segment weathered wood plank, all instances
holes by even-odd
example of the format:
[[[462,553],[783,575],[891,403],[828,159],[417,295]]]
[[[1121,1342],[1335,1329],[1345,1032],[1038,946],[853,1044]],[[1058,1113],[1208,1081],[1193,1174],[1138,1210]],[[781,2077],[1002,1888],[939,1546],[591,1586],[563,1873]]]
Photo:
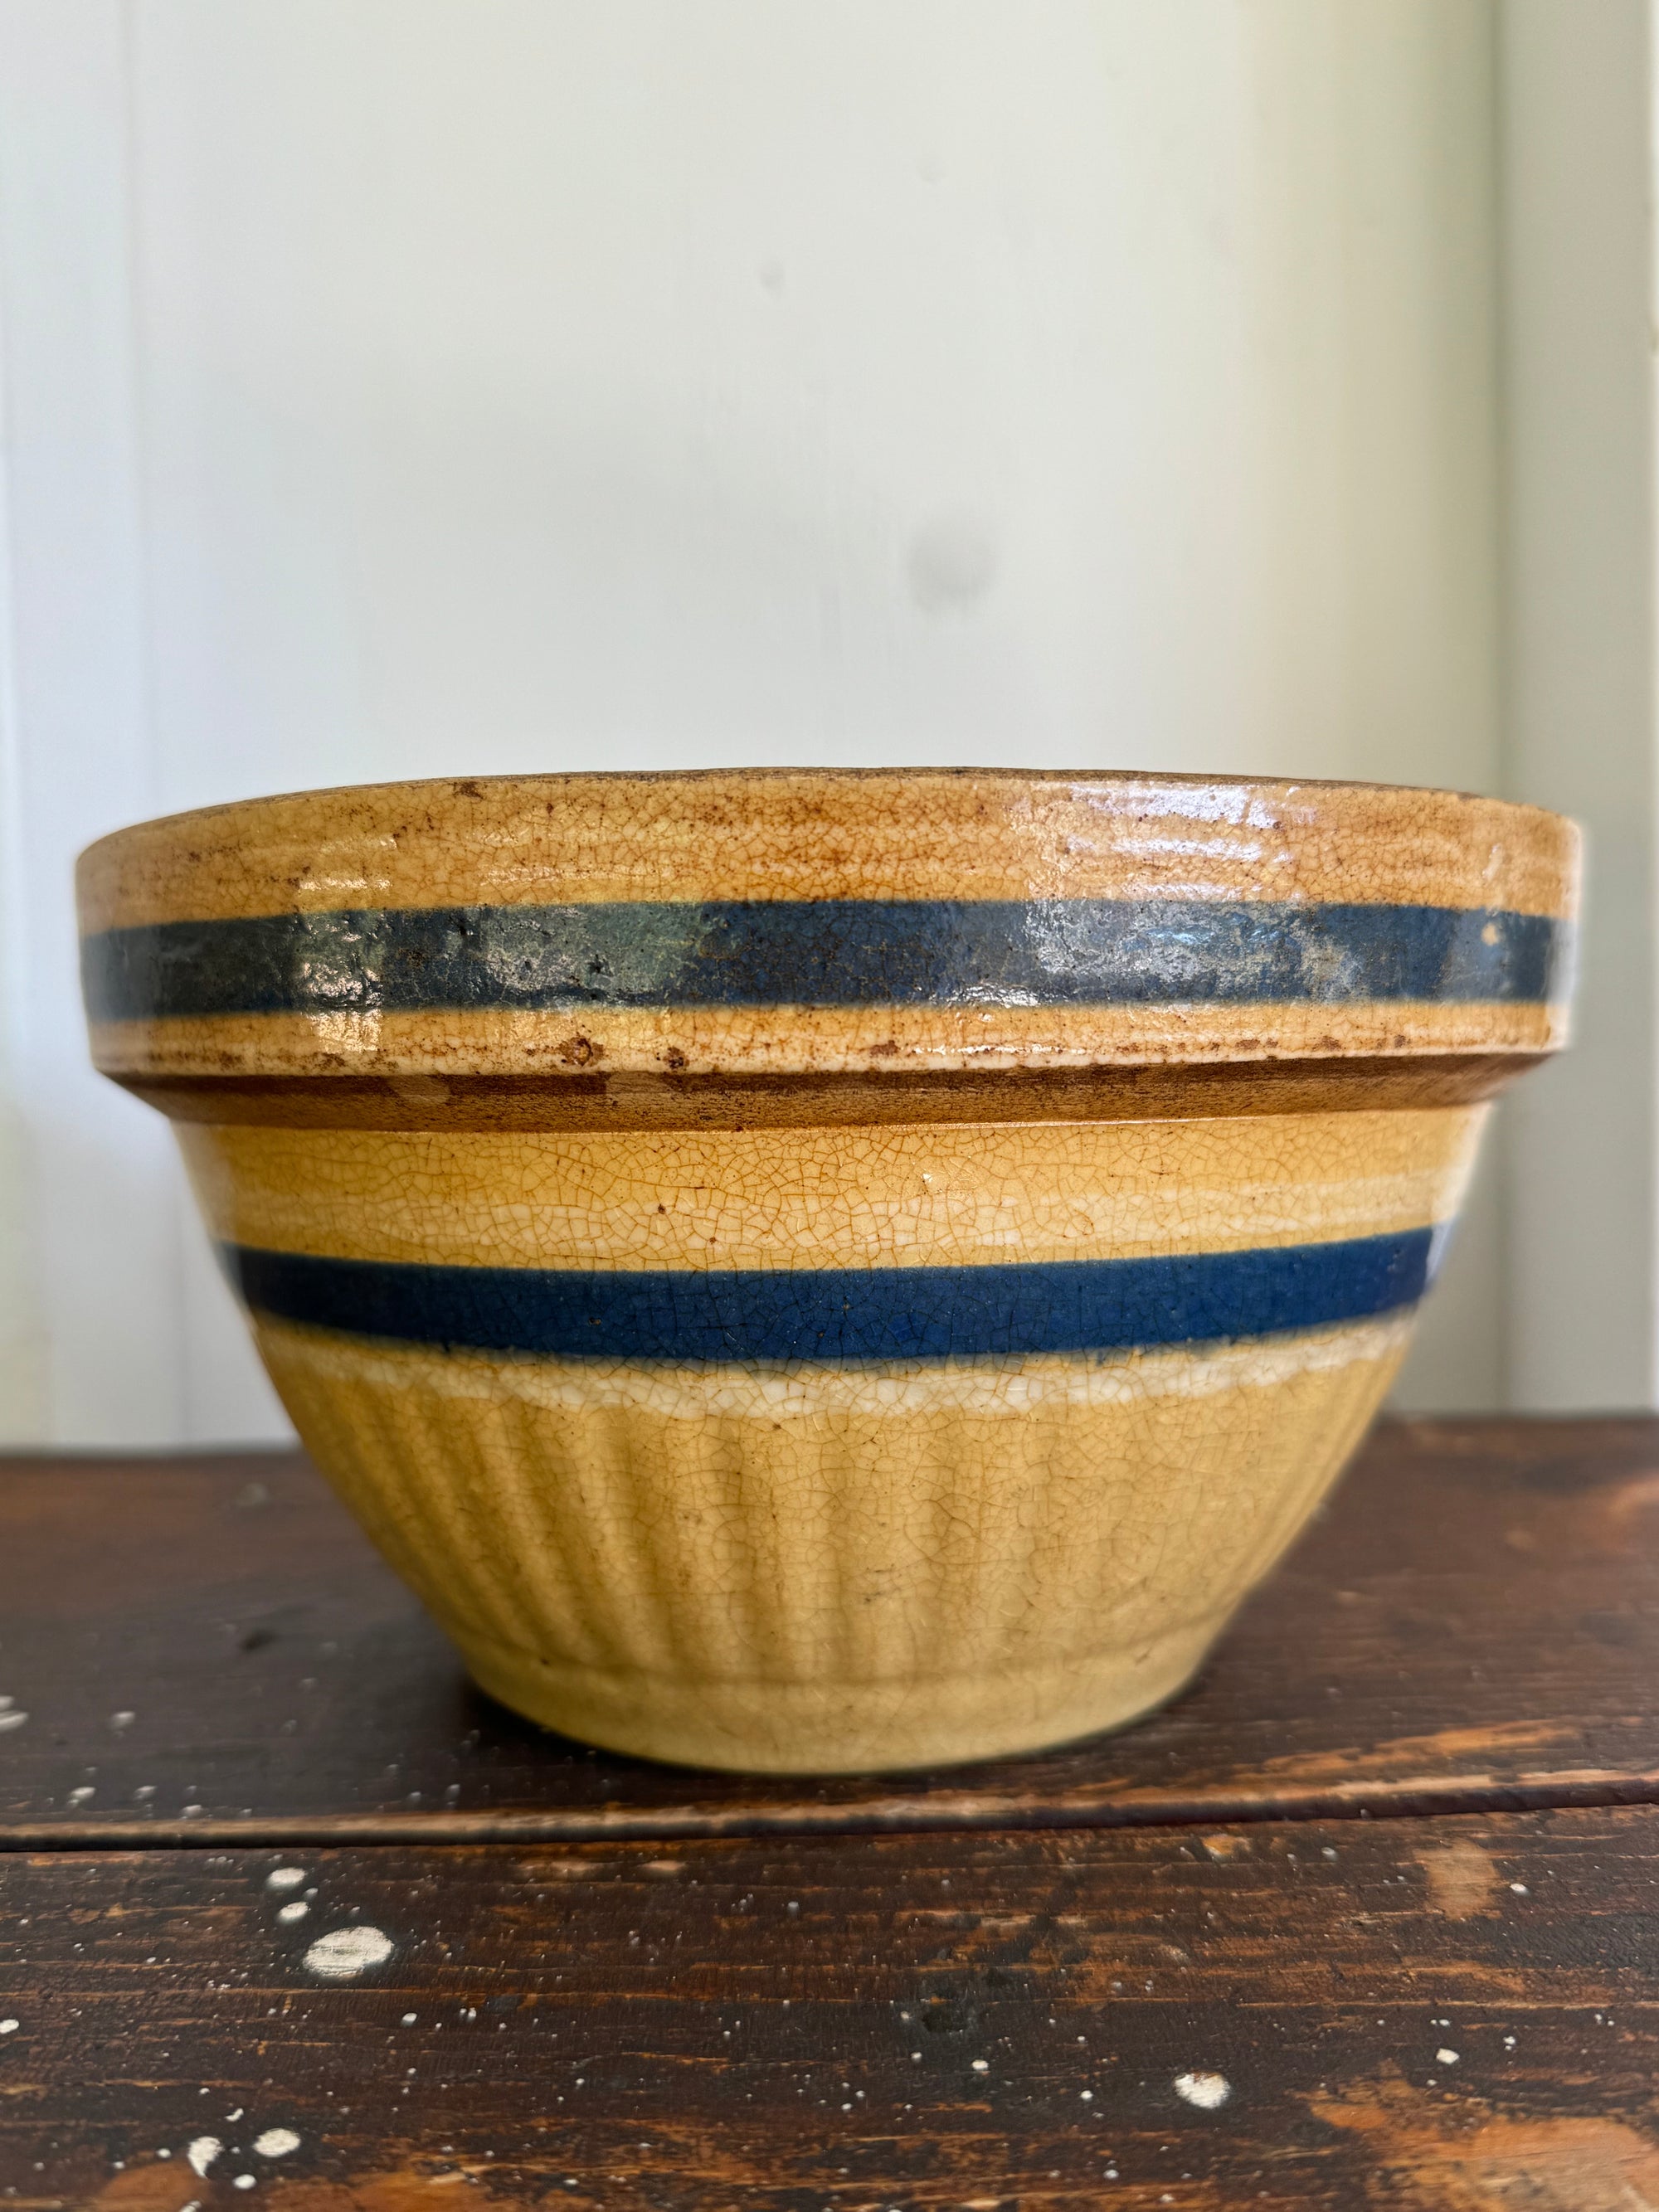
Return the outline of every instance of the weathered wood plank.
[[[0,1868],[0,2185],[7,2204],[170,2212],[271,2197],[293,2212],[405,2212],[449,2183],[501,2206],[599,2205],[611,2212],[994,2208],[1389,2208],[1389,2212],[1627,2212],[1659,2201],[1659,1809],[1304,1825],[569,1845],[6,1855]],[[313,1942],[344,1929],[386,1957],[351,1978],[327,1980],[306,1963]],[[271,1888],[279,1863],[304,1878]]]
[[[170,1838],[580,1836],[1270,1817],[1276,1814],[1646,1800],[1659,1794],[1659,1422],[1635,1420],[1418,1423],[1383,1426],[1328,1510],[1237,1623],[1197,1687],[1168,1711],[1128,1734],[988,1768],[821,1784],[691,1774],[592,1752],[538,1732],[469,1689],[447,1645],[374,1556],[303,1462],[286,1457],[0,1462],[0,1693],[13,1699],[0,1740],[0,1839],[165,1840]]]

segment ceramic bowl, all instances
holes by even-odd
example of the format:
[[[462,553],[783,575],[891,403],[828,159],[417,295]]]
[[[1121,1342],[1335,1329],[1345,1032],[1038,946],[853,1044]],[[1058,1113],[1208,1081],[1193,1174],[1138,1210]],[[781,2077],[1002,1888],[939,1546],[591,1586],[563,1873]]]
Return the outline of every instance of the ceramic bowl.
[[[480,1685],[534,1719],[599,1744],[673,1760],[777,1771],[888,1768],[1018,1751],[1126,1723],[1176,1692],[1344,1464],[1392,1377],[1460,1201],[1491,1094],[1561,1041],[1576,872],[1572,826],[1534,809],[1431,791],[1151,775],[781,772],[436,781],[318,793],[208,810],[107,837],[80,865],[85,984],[97,1065],[173,1119],[204,1211],[273,1380],[314,1459],[453,1637]]]

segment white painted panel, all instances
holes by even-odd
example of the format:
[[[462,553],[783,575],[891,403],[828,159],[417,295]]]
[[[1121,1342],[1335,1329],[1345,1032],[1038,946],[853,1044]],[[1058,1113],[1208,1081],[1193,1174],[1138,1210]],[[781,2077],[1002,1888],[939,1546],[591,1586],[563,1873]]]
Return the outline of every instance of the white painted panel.
[[[87,1075],[66,868],[76,847],[109,826],[155,810],[161,795],[149,742],[142,567],[137,509],[124,10],[112,0],[33,0],[0,15],[0,298],[3,298],[10,640],[6,731],[8,1055],[21,1182],[9,1205],[35,1300],[33,1333],[40,1353],[25,1419],[46,1437],[97,1445],[164,1443],[181,1432],[177,1225],[168,1141],[150,1115]]]
[[[283,8],[155,0],[137,15],[140,210],[158,724],[171,791],[184,799],[351,776],[454,769],[805,759],[1165,763],[1490,781],[1497,767],[1492,690],[1490,156],[1485,9],[1454,3],[1147,9],[1131,0],[933,0],[547,5],[546,0],[293,0]]]
[[[70,987],[59,888],[71,844],[119,817],[278,788],[442,771],[793,761],[1176,766],[1497,786],[1492,14],[1486,0],[1195,0],[1177,9],[1116,0],[135,0],[124,92],[113,7],[0,0],[12,53],[5,101],[50,122],[12,137],[6,319],[24,487],[15,494],[21,754],[79,794],[23,793],[20,811],[46,908],[19,1018],[57,1041],[15,1077],[41,1124],[110,1131],[88,1220],[60,1154],[40,1168],[43,1237],[67,1290],[46,1310],[59,1363],[75,1284],[129,1283],[145,1236],[173,1254],[131,1343],[173,1406],[142,1433],[264,1433],[271,1414],[198,1250],[164,1228],[166,1172],[136,1110],[99,1095],[55,1006]],[[1492,1403],[1502,1367],[1496,1236],[1483,1231],[1455,1256],[1415,1401]],[[121,605],[100,623],[55,561],[51,487],[80,468],[103,486],[98,543],[120,546]],[[104,227],[85,247],[101,320],[64,328],[58,177]],[[55,1385],[52,1434],[94,1441],[124,1383]],[[58,359],[90,343],[96,390]]]
[[[21,770],[17,742],[18,710],[9,614],[13,605],[7,540],[0,535],[0,1447],[32,1443],[45,1432],[46,1340],[36,1261],[36,1226],[28,1197],[30,1187],[28,1132],[21,1101],[21,1040],[19,1019],[28,990]],[[4,420],[5,394],[0,386],[0,422]],[[0,513],[7,510],[0,473]]]
[[[1511,1402],[1536,1410],[1653,1406],[1659,1386],[1659,1316],[1656,1310],[1659,923],[1654,874],[1659,809],[1656,734],[1654,46],[1648,0],[1508,0],[1503,21],[1504,225],[1510,615],[1506,647],[1510,779],[1515,793],[1577,815],[1589,830],[1589,882],[1576,1049],[1518,1091],[1512,1110],[1509,1235],[1513,1268]]]

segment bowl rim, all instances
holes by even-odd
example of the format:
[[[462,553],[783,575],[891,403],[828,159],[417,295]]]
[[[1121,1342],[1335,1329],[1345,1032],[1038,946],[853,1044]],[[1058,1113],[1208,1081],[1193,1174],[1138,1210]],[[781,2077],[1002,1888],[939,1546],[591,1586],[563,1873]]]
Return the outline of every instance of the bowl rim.
[[[76,872],[95,1059],[117,1080],[525,1080],[546,1085],[854,1079],[866,1089],[905,1074],[957,1079],[1209,1063],[1539,1055],[1563,1042],[1580,859],[1577,827],[1541,807],[1428,787],[1160,770],[768,768],[571,771],[346,785],[199,808],[112,832],[83,853]]]
[[[1231,787],[1243,789],[1407,796],[1457,805],[1498,809],[1520,818],[1577,829],[1571,817],[1531,801],[1444,786],[1362,778],[1304,776],[1206,769],[1187,770],[1121,768],[1036,769],[1004,765],[798,766],[773,764],[648,769],[612,769],[509,771],[476,775],[457,773],[295,787],[174,811],[122,825],[90,842],[78,857],[82,864],[142,832],[184,831],[234,817],[252,822],[263,812],[335,800],[347,805],[434,795],[503,791],[513,786],[539,792],[592,787],[757,786],[800,781],[842,785],[882,783],[957,785],[980,778],[1000,784],[1083,787]]]

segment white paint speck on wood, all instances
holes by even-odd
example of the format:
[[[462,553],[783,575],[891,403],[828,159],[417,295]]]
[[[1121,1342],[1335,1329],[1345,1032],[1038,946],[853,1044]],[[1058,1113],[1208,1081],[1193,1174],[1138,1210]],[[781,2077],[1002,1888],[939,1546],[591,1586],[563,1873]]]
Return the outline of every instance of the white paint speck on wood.
[[[377,1928],[364,1926],[336,1929],[317,1938],[303,1956],[307,1969],[321,1978],[331,1980],[349,1979],[371,1968],[381,1965],[391,1956],[394,1947],[390,1938]]]
[[[1199,2110],[1216,2111],[1227,2102],[1231,2094],[1231,2085],[1223,2075],[1208,2071],[1188,2071],[1175,2076],[1174,2087],[1182,2100]]]

